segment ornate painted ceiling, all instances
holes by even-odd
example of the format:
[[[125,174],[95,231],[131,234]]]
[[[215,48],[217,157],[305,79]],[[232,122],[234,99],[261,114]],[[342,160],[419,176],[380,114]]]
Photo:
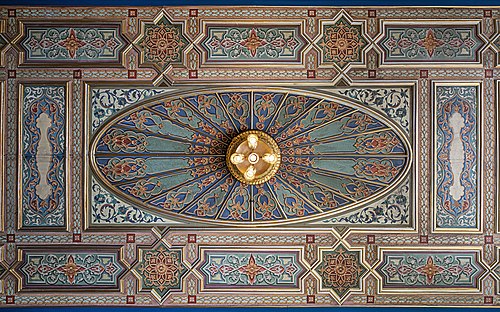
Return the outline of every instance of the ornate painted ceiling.
[[[500,68],[500,8],[308,7],[11,7],[0,7],[0,177],[0,305],[25,306],[51,305],[160,306],[494,306],[500,304],[500,241],[497,197],[497,115]]]

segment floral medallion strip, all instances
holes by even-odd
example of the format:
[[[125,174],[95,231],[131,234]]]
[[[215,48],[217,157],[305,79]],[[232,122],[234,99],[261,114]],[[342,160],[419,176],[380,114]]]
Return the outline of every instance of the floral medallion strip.
[[[388,63],[411,62],[409,63],[428,62],[478,62],[480,57],[478,52],[483,47],[484,43],[478,35],[478,31],[476,26],[456,26],[452,25],[446,26],[418,27],[406,27],[398,25],[385,25],[385,35],[381,41],[380,45],[384,52],[384,62]]]
[[[462,251],[437,252],[435,251],[408,252],[396,251],[383,251],[383,262],[378,266],[377,271],[383,278],[383,283],[382,285],[384,289],[419,289],[423,290],[436,289],[433,291],[439,291],[443,288],[453,289],[476,290],[480,287],[479,279],[485,270],[478,260],[478,252]]]
[[[23,261],[18,270],[22,277],[22,284],[24,289],[58,289],[62,290],[95,289],[117,289],[119,286],[119,278],[126,268],[120,263],[119,251],[105,252],[105,248],[99,252],[83,252],[67,251],[63,252],[55,250],[51,251],[31,249],[23,250]]]
[[[91,64],[108,63],[120,63],[120,53],[125,46],[126,42],[120,33],[120,29],[119,25],[94,26],[92,25],[76,25],[71,27],[51,25],[42,26],[29,24],[25,26],[25,36],[20,44],[25,52],[25,62],[30,63],[56,63],[60,64],[77,62]]]
[[[66,111],[66,86],[37,86],[31,85],[24,87],[22,113],[23,122],[22,129],[22,187],[22,200],[21,205],[22,209],[21,224],[22,228],[50,227],[54,228],[66,226]]]
[[[474,86],[437,86],[435,103],[436,113],[436,155],[435,202],[435,228],[440,229],[451,229],[455,228],[474,229],[478,227],[480,221],[478,217],[478,167],[477,161],[478,157],[478,125],[477,121],[478,101],[478,89]]]
[[[306,271],[300,261],[299,252],[278,252],[274,251],[264,252],[257,250],[255,252],[243,251],[211,250],[203,250],[203,256],[205,260],[202,264],[200,269],[204,277],[204,287],[207,289],[229,289],[233,287],[237,287],[243,291],[247,291],[250,289],[274,289],[279,288],[298,289],[301,275]]]
[[[239,27],[215,26],[209,25],[206,30],[207,36],[202,45],[207,53],[206,63],[250,62],[263,62],[267,61],[280,62],[288,62],[301,63],[301,52],[305,46],[305,41],[300,32],[300,27],[261,27],[257,26],[247,27]]]

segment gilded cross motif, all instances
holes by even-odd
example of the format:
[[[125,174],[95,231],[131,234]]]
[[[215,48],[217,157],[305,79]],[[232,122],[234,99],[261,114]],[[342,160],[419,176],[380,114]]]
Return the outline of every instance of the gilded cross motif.
[[[170,64],[181,64],[183,60],[183,49],[187,46],[187,42],[182,33],[182,26],[172,24],[164,17],[155,23],[144,23],[143,28],[143,33],[137,43],[141,50],[142,60],[143,63],[153,65],[163,70]]]
[[[154,249],[140,249],[139,263],[134,267],[133,271],[140,280],[141,288],[150,290],[161,302],[171,289],[180,289],[181,285],[182,285],[181,280],[187,268],[182,264],[182,254],[180,250],[169,249],[161,244]]]
[[[354,251],[350,251],[340,244],[335,250],[331,251],[327,250],[322,252],[322,260],[320,264],[316,269],[319,273],[321,277],[323,287],[330,289],[339,297],[342,298],[353,289],[361,288],[361,278],[367,270],[366,269],[361,262],[360,256],[360,252]]]
[[[350,24],[346,19],[341,19],[333,25],[325,25],[323,30],[324,34],[319,44],[322,48],[323,54],[323,61],[326,63],[334,63],[344,68],[347,64],[354,62],[360,62],[362,59],[362,49],[366,46],[366,42],[361,33],[361,26]]]

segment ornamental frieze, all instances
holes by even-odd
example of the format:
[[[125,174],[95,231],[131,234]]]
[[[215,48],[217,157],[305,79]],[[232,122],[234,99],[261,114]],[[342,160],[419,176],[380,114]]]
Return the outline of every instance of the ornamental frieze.
[[[500,221],[498,209],[498,96],[500,92],[500,10],[495,7],[463,7],[193,6],[41,7],[9,5],[0,10],[0,307],[79,306],[134,307],[335,307],[339,306],[454,307],[488,307],[500,304]]]

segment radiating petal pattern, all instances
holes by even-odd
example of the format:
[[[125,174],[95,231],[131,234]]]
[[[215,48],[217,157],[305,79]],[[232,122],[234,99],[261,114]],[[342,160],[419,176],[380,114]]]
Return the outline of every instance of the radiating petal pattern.
[[[387,118],[365,106],[343,98],[289,89],[261,89],[229,89],[161,96],[119,113],[97,130],[92,140],[91,162],[94,173],[110,191],[118,194],[133,205],[174,218],[225,224],[252,226],[304,221],[311,218],[321,218],[356,207],[382,196],[398,185],[409,172],[411,156],[409,144],[403,132]],[[240,133],[251,129],[261,130],[271,135],[278,144],[282,155],[282,163],[276,175],[267,182],[257,185],[248,185],[240,182],[231,175],[226,164],[226,150],[232,139]]]

